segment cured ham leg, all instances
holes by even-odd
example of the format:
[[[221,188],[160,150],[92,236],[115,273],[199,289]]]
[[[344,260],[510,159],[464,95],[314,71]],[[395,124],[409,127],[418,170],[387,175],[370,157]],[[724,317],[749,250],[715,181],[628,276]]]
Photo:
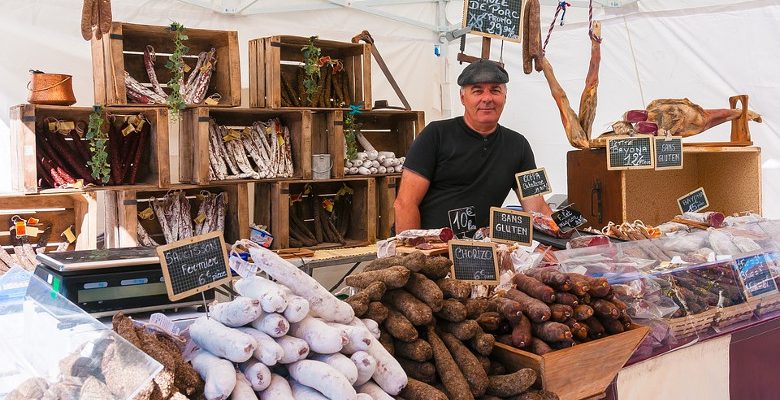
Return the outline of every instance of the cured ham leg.
[[[695,135],[720,124],[739,118],[742,114],[742,109],[710,109],[706,110],[686,98],[682,99],[660,99],[652,101],[647,108],[648,116],[647,120],[654,122],[658,125],[659,130],[665,130],[676,136],[686,137]],[[761,115],[748,110],[747,117],[750,121],[762,122]]]
[[[546,57],[542,59],[542,69],[556,103],[559,109],[561,118],[568,140],[573,147],[583,149],[589,147],[590,135],[592,125],[595,115],[597,100],[598,75],[600,62],[600,44],[594,37],[600,37],[601,29],[600,21],[593,21],[593,36],[591,40],[592,49],[590,65],[586,80],[586,84],[581,98],[580,111],[580,116],[572,109],[567,96],[555,77],[553,69]]]

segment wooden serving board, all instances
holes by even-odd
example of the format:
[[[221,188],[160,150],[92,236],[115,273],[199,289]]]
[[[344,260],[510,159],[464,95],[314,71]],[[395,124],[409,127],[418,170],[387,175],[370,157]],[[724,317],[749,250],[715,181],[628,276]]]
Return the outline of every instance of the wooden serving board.
[[[396,254],[407,254],[412,253],[416,251],[420,251],[427,256],[446,255],[448,252],[448,247],[429,249],[431,250],[421,250],[413,247],[401,246],[396,246]]]

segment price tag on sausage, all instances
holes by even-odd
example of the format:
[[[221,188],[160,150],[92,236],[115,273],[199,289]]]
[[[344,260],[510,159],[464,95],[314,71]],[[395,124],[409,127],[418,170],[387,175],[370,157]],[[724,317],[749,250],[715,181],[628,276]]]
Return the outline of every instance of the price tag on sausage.
[[[511,244],[518,243],[528,246],[532,241],[533,232],[531,214],[514,210],[495,207],[491,207],[490,212],[490,239],[495,242]]]
[[[477,230],[476,221],[476,215],[474,206],[467,207],[450,210],[448,212],[448,217],[450,226],[456,238],[461,238],[472,237]]]
[[[696,212],[700,211],[709,207],[709,203],[706,195],[704,189],[701,187],[677,199],[678,205],[681,213],[690,212]]]
[[[564,234],[587,223],[587,219],[584,218],[580,212],[571,207],[567,207],[553,212],[551,216],[554,222],[555,222]]]
[[[670,137],[656,137],[654,145],[656,154],[655,170],[683,169],[682,139],[678,137],[674,138]]]
[[[495,246],[493,243],[475,241],[459,240],[454,240],[449,241],[449,256],[453,263],[451,270],[451,276],[456,279],[465,281],[476,284],[493,285],[498,284],[499,269]]]
[[[751,298],[778,292],[778,288],[769,268],[769,263],[773,263],[773,259],[777,259],[780,255],[780,253],[775,252],[767,254],[761,254],[739,258],[733,261],[733,265],[739,277],[745,288],[746,294]]]
[[[225,244],[221,231],[216,231],[157,247],[156,251],[159,257],[168,296],[172,302],[218,286],[231,280],[231,274]]]
[[[541,196],[552,192],[546,172],[545,168],[539,168],[533,170],[522,172],[515,175],[516,180],[520,193],[521,200],[522,199],[535,196]]]
[[[618,136],[607,140],[607,170],[653,169],[655,165],[655,153],[653,137],[648,135],[637,135],[633,136]]]

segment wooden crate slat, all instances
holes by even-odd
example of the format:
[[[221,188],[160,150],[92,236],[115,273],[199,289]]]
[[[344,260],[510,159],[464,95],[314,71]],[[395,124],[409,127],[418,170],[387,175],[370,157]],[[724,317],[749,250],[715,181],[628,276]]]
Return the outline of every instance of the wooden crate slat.
[[[149,81],[146,71],[142,54],[147,45],[152,46],[156,54],[155,71],[159,82],[164,85],[170,78],[170,73],[165,67],[168,57],[174,50],[172,34],[168,26],[158,26],[113,22],[110,34],[105,35],[100,40],[92,39],[92,49],[95,104],[116,105],[149,106],[144,104],[128,103],[124,81],[125,70],[134,78],[142,83]],[[215,48],[217,61],[206,95],[218,93],[222,96],[217,106],[228,107],[240,106],[241,100],[240,68],[237,32],[186,28],[184,32],[189,38],[184,43],[190,50],[184,61],[191,67],[195,66],[198,53]]]
[[[378,216],[377,227],[377,239],[385,239],[391,237],[391,229],[395,223],[394,210],[394,204],[400,184],[401,180],[400,176],[385,176],[377,178],[377,212]]]
[[[93,108],[81,107],[48,106],[25,104],[11,107],[11,132],[12,156],[11,161],[13,189],[20,192],[34,193],[39,191],[36,165],[38,154],[36,142],[36,125],[41,124],[48,118],[70,121],[88,121]],[[136,185],[152,185],[156,187],[165,187],[170,184],[169,147],[167,110],[163,108],[133,107],[112,107],[105,110],[108,115],[118,116],[143,114],[152,125],[149,140],[141,161],[136,179]],[[116,185],[85,188],[81,190],[87,191],[134,185]],[[78,191],[75,189],[68,189],[64,191]],[[46,189],[56,191],[61,189]]]

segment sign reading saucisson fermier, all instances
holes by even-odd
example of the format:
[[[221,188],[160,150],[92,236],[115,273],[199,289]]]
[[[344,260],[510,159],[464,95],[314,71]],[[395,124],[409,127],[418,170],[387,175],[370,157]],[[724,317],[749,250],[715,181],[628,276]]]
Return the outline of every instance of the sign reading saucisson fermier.
[[[175,301],[218,286],[229,281],[231,276],[224,239],[221,230],[189,238],[161,246],[156,249],[162,269],[165,284],[169,299]]]

